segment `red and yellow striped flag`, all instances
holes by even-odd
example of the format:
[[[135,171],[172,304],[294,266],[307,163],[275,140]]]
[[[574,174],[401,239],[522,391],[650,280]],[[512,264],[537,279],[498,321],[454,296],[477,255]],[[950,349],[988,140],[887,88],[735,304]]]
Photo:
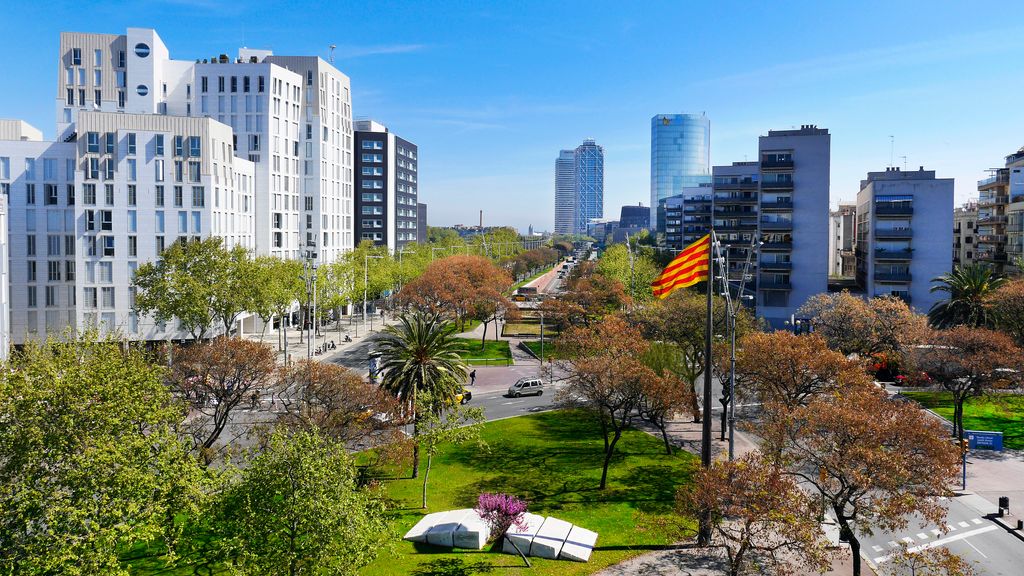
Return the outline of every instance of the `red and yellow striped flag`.
[[[652,283],[653,294],[660,299],[665,298],[677,289],[688,287],[708,278],[709,267],[710,233],[686,247],[676,258],[672,260],[659,276]]]

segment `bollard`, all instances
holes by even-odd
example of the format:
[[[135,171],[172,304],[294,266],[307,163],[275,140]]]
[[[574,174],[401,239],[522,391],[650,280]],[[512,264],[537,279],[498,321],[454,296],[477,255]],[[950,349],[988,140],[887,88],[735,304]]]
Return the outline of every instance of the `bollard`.
[[[1018,519],[1017,522],[1017,530],[1024,530],[1024,520]]]

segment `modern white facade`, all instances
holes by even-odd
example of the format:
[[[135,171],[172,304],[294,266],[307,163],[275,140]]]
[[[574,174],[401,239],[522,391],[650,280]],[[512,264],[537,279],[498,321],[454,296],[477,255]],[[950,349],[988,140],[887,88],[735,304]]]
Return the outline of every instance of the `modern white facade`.
[[[840,203],[837,210],[831,211],[829,217],[829,252],[828,273],[830,277],[853,277],[855,273],[855,265],[854,246],[855,242],[856,204],[850,204]]]
[[[0,195],[0,360],[7,360],[11,345],[10,330],[10,288],[8,242],[8,213],[6,196]]]
[[[869,172],[857,197],[857,281],[868,297],[891,295],[902,298],[919,312],[926,313],[935,302],[941,299],[941,294],[931,292],[932,279],[949,272],[952,266],[954,180],[950,178],[936,178],[935,171],[927,171],[922,167],[917,171],[902,171],[898,168],[889,168],[882,172]]]
[[[224,55],[201,61],[174,60],[154,29],[129,28],[124,35],[62,33],[56,106],[57,141],[43,142],[41,132],[21,121],[0,120],[0,187],[8,200],[11,295],[11,338],[16,345],[29,338],[97,325],[104,331],[119,330],[130,338],[146,340],[187,337],[174,326],[160,326],[134,313],[133,273],[141,263],[154,260],[173,242],[215,236],[259,254],[290,258],[310,257],[329,263],[352,248],[353,240],[353,154],[350,79],[318,57],[280,57],[266,51],[242,49],[234,61]]]

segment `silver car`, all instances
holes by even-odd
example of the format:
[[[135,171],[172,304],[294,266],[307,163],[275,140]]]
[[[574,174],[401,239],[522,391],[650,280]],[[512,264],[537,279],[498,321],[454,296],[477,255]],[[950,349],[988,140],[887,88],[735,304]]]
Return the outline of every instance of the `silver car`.
[[[531,395],[541,396],[543,393],[543,383],[541,379],[536,377],[525,377],[520,379],[508,389],[507,395],[514,398]]]

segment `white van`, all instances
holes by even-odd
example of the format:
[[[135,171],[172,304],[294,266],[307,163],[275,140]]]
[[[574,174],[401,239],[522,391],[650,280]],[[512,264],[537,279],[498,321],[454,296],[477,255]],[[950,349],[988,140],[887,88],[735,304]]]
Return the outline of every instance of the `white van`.
[[[508,389],[507,395],[514,398],[529,395],[534,395],[541,396],[543,393],[543,383],[541,379],[536,377],[525,377],[520,379]]]

